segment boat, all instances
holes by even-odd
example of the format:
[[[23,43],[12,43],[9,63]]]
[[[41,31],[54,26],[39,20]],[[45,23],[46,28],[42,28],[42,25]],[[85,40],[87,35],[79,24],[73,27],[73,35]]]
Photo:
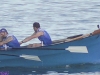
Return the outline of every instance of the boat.
[[[29,67],[38,68],[46,68],[62,66],[64,65],[64,66],[72,64],[90,63],[100,63],[100,34],[96,34],[96,35],[89,36],[84,38],[78,39],[76,40],[73,38],[81,37],[83,37],[83,35],[79,35],[77,36],[71,37],[61,40],[58,41],[60,42],[55,42],[54,40],[54,43],[48,46],[43,46],[35,48],[27,48],[23,47],[19,48],[11,48],[7,50],[0,50],[0,67],[26,67],[31,68]],[[73,39],[74,39],[74,40],[70,40]]]

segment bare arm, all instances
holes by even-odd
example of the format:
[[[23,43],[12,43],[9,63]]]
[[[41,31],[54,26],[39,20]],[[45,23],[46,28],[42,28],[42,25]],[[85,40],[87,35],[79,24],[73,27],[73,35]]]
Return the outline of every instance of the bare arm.
[[[0,42],[4,41],[3,40],[1,34],[0,37]]]
[[[91,33],[80,36],[72,39],[71,41],[76,40],[78,40],[89,36],[92,35],[100,34],[100,29],[96,30]]]
[[[13,39],[10,35],[7,39],[1,42],[0,41],[0,46],[5,44],[13,40]]]
[[[91,34],[93,35],[100,34],[100,29],[96,30]]]
[[[26,38],[22,41],[21,42],[20,44],[27,42],[35,38],[37,38],[42,35],[43,35],[43,32],[39,32],[34,34],[33,34],[30,36]]]

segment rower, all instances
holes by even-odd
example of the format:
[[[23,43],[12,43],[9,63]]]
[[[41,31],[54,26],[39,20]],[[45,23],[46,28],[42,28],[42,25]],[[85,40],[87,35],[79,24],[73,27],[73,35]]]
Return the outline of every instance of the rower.
[[[42,42],[40,43],[29,44],[27,47],[29,48],[38,47],[43,46],[41,45],[47,46],[51,44],[52,44],[52,42],[50,36],[46,30],[45,32],[45,30],[40,28],[40,24],[38,22],[34,22],[36,23],[33,23],[33,28],[35,32],[30,36],[21,41],[20,44],[25,43],[35,38],[37,38]],[[43,41],[43,45],[42,43]]]
[[[6,47],[19,48],[20,46],[20,45],[17,39],[14,35],[9,35],[8,32],[5,28],[2,28],[0,31],[0,33],[3,39],[4,40],[0,42],[0,46],[4,46],[3,45]],[[5,46],[5,44],[6,44],[6,45]]]

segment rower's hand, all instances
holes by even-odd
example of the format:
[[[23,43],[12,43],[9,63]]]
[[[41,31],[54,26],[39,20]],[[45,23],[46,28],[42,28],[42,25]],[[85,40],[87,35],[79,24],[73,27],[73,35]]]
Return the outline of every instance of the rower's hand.
[[[22,41],[18,43],[21,45],[22,43]]]

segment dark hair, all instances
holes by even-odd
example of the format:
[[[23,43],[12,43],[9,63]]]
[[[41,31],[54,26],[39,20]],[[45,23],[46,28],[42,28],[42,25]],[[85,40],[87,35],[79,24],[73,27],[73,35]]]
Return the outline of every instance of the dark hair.
[[[33,25],[33,27],[40,28],[40,24],[38,22],[34,22]]]
[[[8,34],[7,30],[4,28],[3,27],[0,31],[1,32],[6,32]]]
[[[100,26],[98,25],[97,25],[98,29]]]

